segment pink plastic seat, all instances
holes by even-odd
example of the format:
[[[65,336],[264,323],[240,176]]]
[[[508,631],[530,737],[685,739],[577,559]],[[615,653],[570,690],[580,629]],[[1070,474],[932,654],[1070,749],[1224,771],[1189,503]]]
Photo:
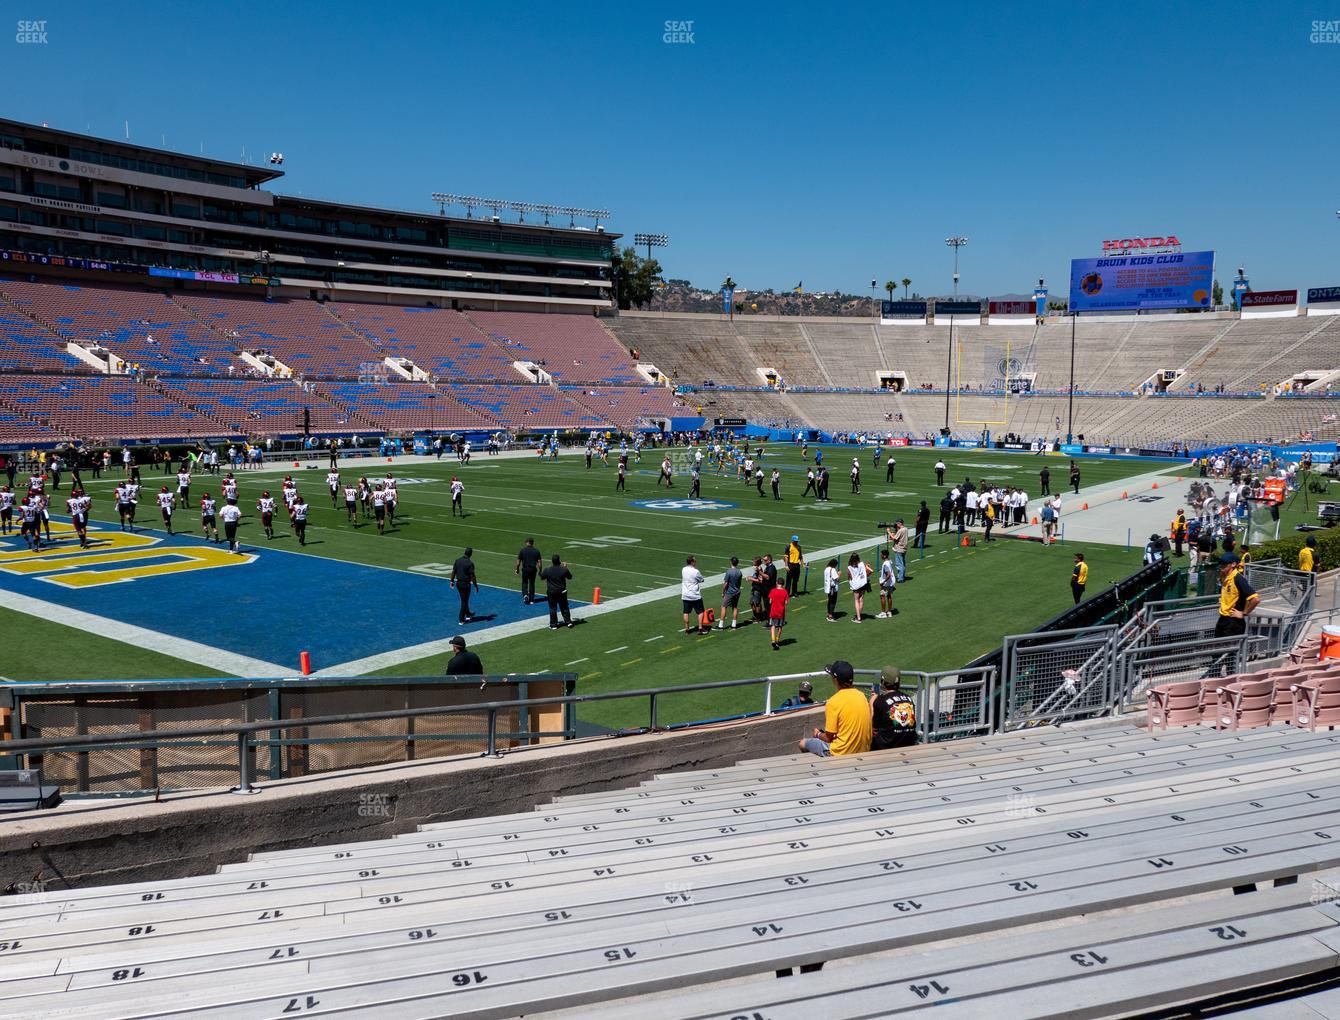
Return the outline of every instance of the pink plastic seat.
[[[1294,725],[1315,731],[1318,725],[1331,729],[1340,722],[1340,675],[1331,674],[1299,682],[1292,688]]]
[[[1228,683],[1217,690],[1216,728],[1236,730],[1270,725],[1275,693],[1275,683],[1271,680],[1255,680]]]
[[[1156,727],[1166,730],[1169,725],[1178,726],[1198,725],[1201,721],[1204,692],[1205,688],[1200,681],[1189,681],[1162,685],[1150,688],[1147,693],[1147,727],[1152,732]]]

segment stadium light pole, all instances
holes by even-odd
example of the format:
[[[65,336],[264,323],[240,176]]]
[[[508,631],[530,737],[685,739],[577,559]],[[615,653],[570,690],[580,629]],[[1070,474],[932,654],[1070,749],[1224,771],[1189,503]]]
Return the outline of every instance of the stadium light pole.
[[[665,246],[669,243],[667,235],[656,233],[636,233],[634,239],[635,245],[644,246],[647,248],[647,258],[649,262],[652,257],[652,248]]]
[[[969,243],[969,238],[962,236],[951,236],[945,240],[946,245],[952,247],[954,251],[953,292],[955,298],[957,298],[958,292],[959,273],[958,269],[959,249]]]
[[[1075,387],[1075,378],[1074,374],[1076,345],[1076,327],[1078,312],[1071,309],[1072,329],[1070,355],[1069,388],[1067,427],[1067,442],[1073,442],[1073,406]]]

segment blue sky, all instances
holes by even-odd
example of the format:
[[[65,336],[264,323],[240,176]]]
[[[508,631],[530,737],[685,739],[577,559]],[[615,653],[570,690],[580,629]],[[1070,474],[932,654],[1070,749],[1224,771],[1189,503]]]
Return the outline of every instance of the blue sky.
[[[1103,238],[1177,234],[1187,248],[1213,248],[1222,282],[1245,264],[1256,290],[1340,284],[1340,139],[1334,116],[1340,89],[1340,45],[1309,42],[1313,19],[1340,19],[1340,3],[1211,3],[705,4],[669,0],[621,5],[296,2],[270,5],[14,1],[11,18],[47,21],[45,45],[0,40],[8,84],[0,108],[5,116],[118,138],[129,120],[132,141],[234,159],[284,150],[287,174],[275,190],[428,211],[433,190],[611,209],[613,230],[665,232],[672,243],[661,255],[667,275],[714,287],[728,272],[744,287],[868,290],[870,280],[909,277],[923,294],[949,291],[952,258],[943,238],[963,233],[962,291],[986,295],[1030,289],[1040,275],[1061,293],[1071,258],[1097,254]],[[665,43],[667,21],[692,21],[692,42]]]

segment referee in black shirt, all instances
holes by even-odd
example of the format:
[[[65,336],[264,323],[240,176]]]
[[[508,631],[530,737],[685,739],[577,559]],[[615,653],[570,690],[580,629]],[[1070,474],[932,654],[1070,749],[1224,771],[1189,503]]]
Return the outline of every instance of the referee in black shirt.
[[[473,620],[469,604],[471,588],[477,593],[479,588],[474,565],[471,557],[474,550],[470,547],[465,547],[463,555],[454,562],[452,570],[452,580],[458,593],[460,601],[459,623],[464,624]]]
[[[528,537],[517,555],[516,572],[521,578],[521,591],[524,604],[529,605],[535,601],[535,582],[539,570],[538,565],[542,558],[540,551],[535,547],[533,537]]]

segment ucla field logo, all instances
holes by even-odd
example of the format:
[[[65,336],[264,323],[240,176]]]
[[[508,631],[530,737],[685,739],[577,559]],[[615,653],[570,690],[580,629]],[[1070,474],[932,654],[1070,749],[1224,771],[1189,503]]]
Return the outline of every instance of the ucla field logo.
[[[726,501],[691,498],[662,498],[658,499],[633,501],[630,505],[655,510],[678,511],[722,511],[736,508],[738,504]]]
[[[71,588],[88,588],[183,572],[243,565],[255,562],[256,554],[234,555],[226,547],[163,544],[163,538],[141,533],[100,531],[90,528],[88,534],[93,547],[83,550],[74,545],[53,545],[37,551],[0,548],[0,571],[11,574],[33,576],[40,580]],[[74,538],[72,525],[52,521],[52,537]]]

